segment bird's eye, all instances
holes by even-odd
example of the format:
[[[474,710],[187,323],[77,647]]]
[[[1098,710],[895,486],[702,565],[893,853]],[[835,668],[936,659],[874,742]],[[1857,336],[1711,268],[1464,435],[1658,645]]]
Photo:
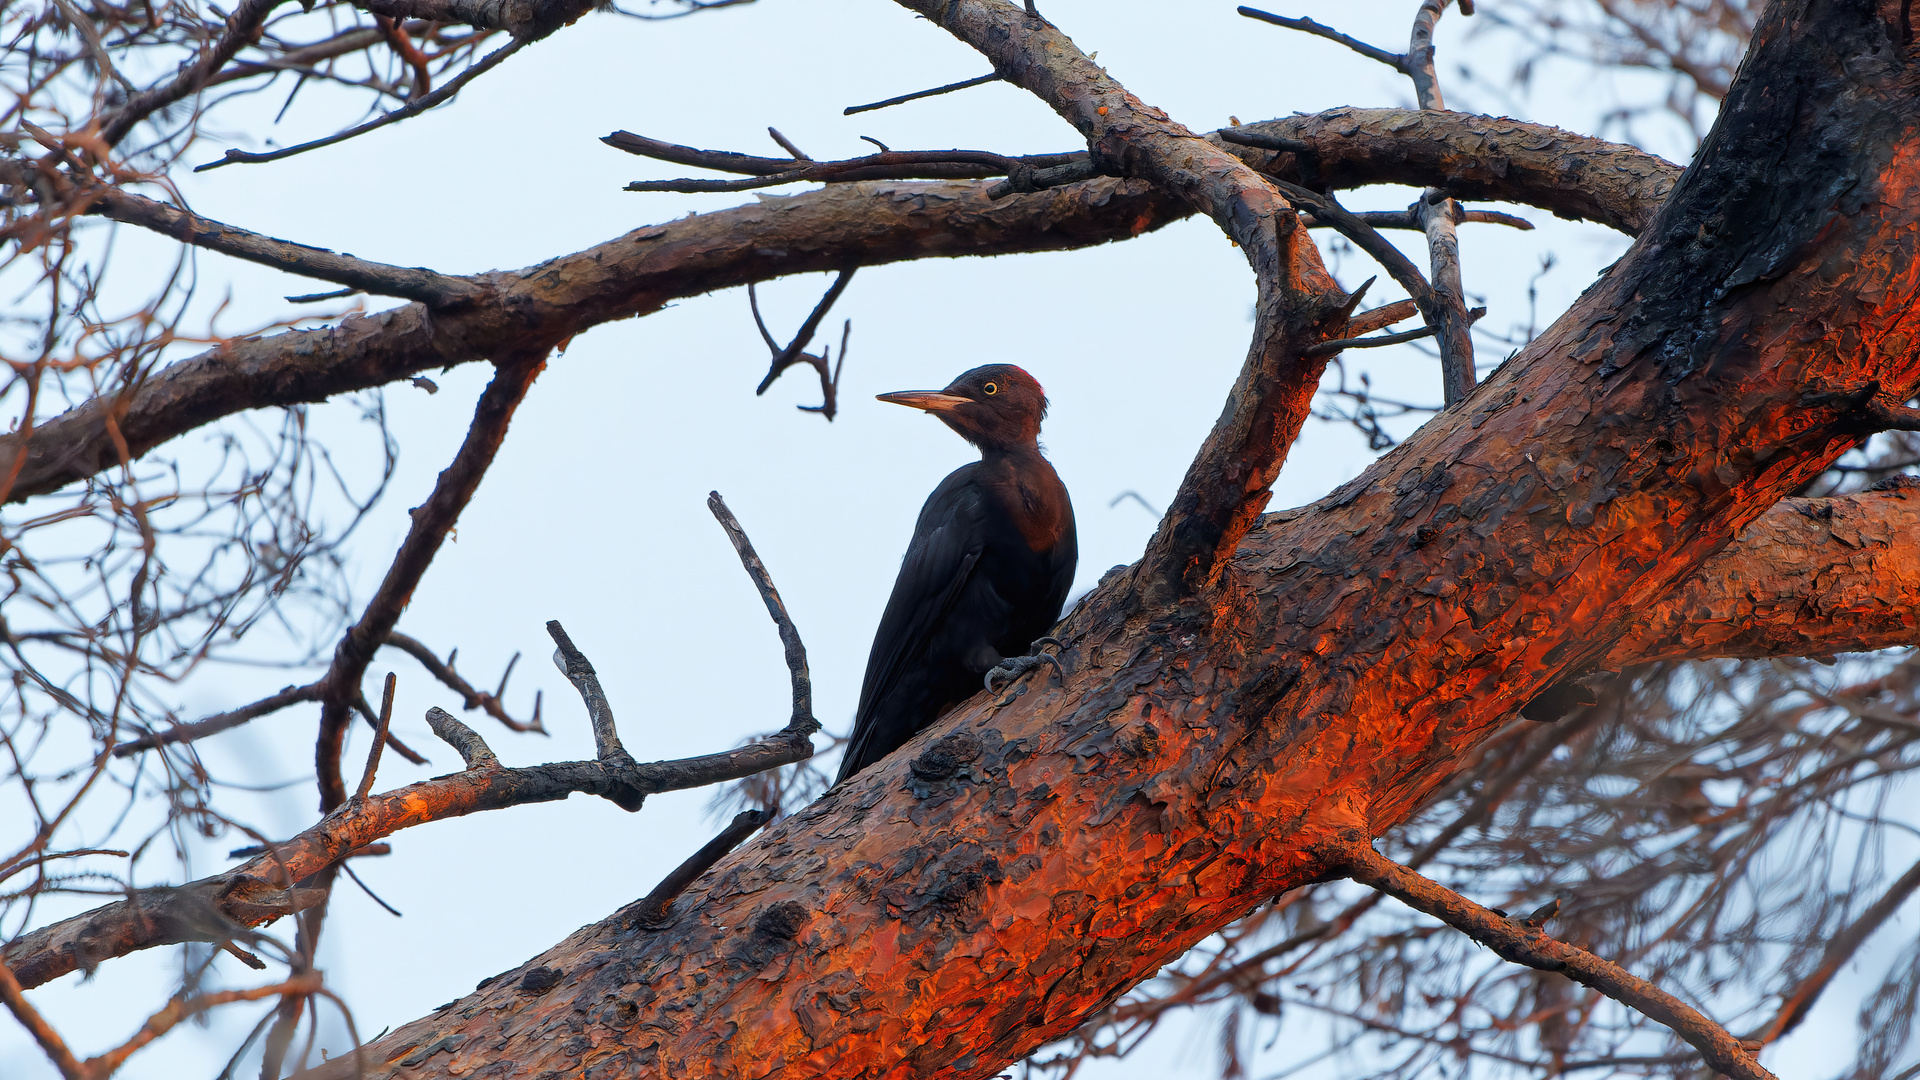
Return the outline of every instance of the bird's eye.
[[[996,394],[998,389],[996,383],[989,382],[983,385],[983,390],[985,394],[990,395]]]

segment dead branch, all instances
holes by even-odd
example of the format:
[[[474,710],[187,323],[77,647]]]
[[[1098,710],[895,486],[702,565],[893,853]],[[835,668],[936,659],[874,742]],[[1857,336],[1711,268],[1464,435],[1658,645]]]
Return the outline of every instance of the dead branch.
[[[812,716],[804,648],[768,575],[737,523],[715,497],[716,512],[779,628],[794,689],[794,710],[786,726],[774,735],[731,750],[684,759],[635,763],[621,745],[610,709],[591,666],[557,623],[549,623],[569,676],[583,695],[596,736],[597,759],[518,768],[504,768],[482,738],[442,709],[429,709],[426,720],[436,735],[459,752],[467,766],[462,772],[418,782],[388,793],[341,801],[314,826],[233,870],[181,886],[139,889],[126,899],[23,935],[0,949],[0,959],[26,987],[145,948],[188,941],[224,941],[252,927],[324,902],[325,889],[302,887],[368,845],[401,829],[467,814],[565,798],[575,793],[596,795],[634,812],[648,795],[726,782],[806,759],[814,752],[810,736],[820,728]]]
[[[414,658],[437,679],[462,697],[465,711],[482,710],[512,731],[545,733],[542,721],[542,693],[536,692],[531,719],[524,722],[516,720],[506,711],[503,701],[508,682],[519,657],[518,652],[507,662],[495,692],[480,691],[458,674],[453,665],[457,649],[443,662],[424,642],[397,631],[389,631],[384,644],[401,650]]]
[[[772,812],[761,809],[750,809],[739,813],[719,835],[703,846],[673,871],[642,899],[616,917],[626,916],[635,925],[648,930],[660,930],[672,925],[669,910],[675,898],[723,857],[773,818]]]
[[[831,364],[830,348],[817,355],[804,352],[825,316],[850,282],[855,269],[842,270],[787,346],[781,348],[770,333],[758,308],[755,285],[748,284],[750,307],[757,328],[773,355],[767,374],[756,388],[756,396],[763,395],[786,369],[797,363],[806,363],[816,370],[821,382],[822,402],[820,406],[796,406],[801,410],[821,413],[830,422],[837,413],[837,392],[840,372],[843,367],[850,330],[850,319],[844,324],[839,365]]]
[[[339,760],[349,711],[374,652],[388,637],[413,592],[492,463],[518,406],[545,365],[545,349],[500,359],[495,376],[478,401],[468,435],[450,465],[440,475],[431,496],[412,512],[410,527],[381,584],[353,627],[343,635],[327,674],[320,680],[322,711],[315,759],[323,812],[330,811],[346,798]]]
[[[767,570],[754,549],[746,533],[717,491],[711,491],[708,498],[708,507],[723,528],[777,628],[790,674],[792,709],[788,727],[810,735],[821,728],[812,713],[811,681],[804,645]]]
[[[100,119],[99,128],[101,141],[108,147],[116,146],[138,123],[158,110],[198,93],[227,61],[255,39],[267,17],[282,0],[243,0],[227,18],[221,37],[207,42],[193,62],[185,66],[170,79],[135,96]]]
[[[1402,74],[1408,74],[1408,56],[1384,50],[1353,38],[1308,18],[1293,18],[1281,16],[1248,6],[1239,6],[1236,10],[1241,16],[1314,35],[1336,42],[1360,55],[1383,64]]]
[[[259,153],[230,148],[220,159],[197,166],[193,172],[203,172],[236,163],[265,163],[279,160],[342,142],[421,113],[449,100],[468,84],[494,68],[536,38],[516,38],[471,65],[441,87],[419,97],[408,99],[405,104],[367,122],[322,138],[272,151]]]
[[[990,74],[956,82],[925,90],[902,95],[867,104],[847,107],[843,110],[843,115],[852,115],[882,109],[916,100],[942,95],[1000,80],[1001,76],[997,73]]]
[[[1723,1075],[1741,1080],[1775,1080],[1742,1042],[1707,1017],[1656,986],[1584,950],[1559,941],[1527,922],[1508,919],[1378,854],[1363,838],[1354,836],[1327,851],[1343,873],[1355,880],[1385,893],[1461,931],[1509,961],[1540,970],[1561,973],[1664,1024],[1697,1049],[1709,1065]]]

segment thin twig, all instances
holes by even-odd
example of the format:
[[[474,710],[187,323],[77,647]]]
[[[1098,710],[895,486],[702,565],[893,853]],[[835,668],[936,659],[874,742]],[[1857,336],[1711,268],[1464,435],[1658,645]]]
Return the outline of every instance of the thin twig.
[[[1388,51],[1358,40],[1308,18],[1289,18],[1247,6],[1239,6],[1236,11],[1242,16],[1321,37],[1338,43],[1365,57],[1383,63],[1401,73],[1408,73],[1408,56]]]
[[[841,161],[805,162],[784,171],[735,180],[684,179],[630,182],[623,190],[641,192],[735,192],[802,182],[843,182],[860,179],[925,177],[930,173],[924,166],[965,166],[959,173],[943,169],[936,178],[976,178],[1004,174],[1021,164],[1015,159],[989,152],[956,149],[940,151],[890,151]]]
[[[772,818],[772,813],[763,809],[751,809],[739,813],[724,830],[676,868],[631,909],[631,920],[637,926],[651,930],[663,929],[673,922],[667,915],[674,899],[716,863]]]
[[[515,411],[546,362],[544,349],[504,356],[497,361],[495,376],[478,400],[467,437],[424,504],[413,510],[408,532],[376,593],[368,602],[359,620],[342,636],[327,675],[321,681],[322,714],[316,752],[316,767],[322,810],[333,810],[346,796],[340,769],[340,754],[348,710],[359,693],[360,681],[379,646],[387,639],[411,595],[433,561],[457,519],[472,498],[503,441]]]
[[[757,290],[751,282],[748,287],[750,309],[761,336],[773,353],[768,372],[756,389],[756,396],[763,395],[786,369],[796,363],[808,363],[821,375],[823,402],[817,409],[801,406],[804,411],[819,411],[831,422],[836,413],[838,373],[837,367],[830,374],[828,357],[808,354],[803,351],[810,342],[824,318],[850,282],[856,271],[853,267],[841,271],[788,345],[783,348],[778,345],[765,324],[757,304]],[[844,329],[840,361],[844,364],[846,339],[850,329],[850,324]]]
[[[726,533],[777,627],[790,673],[792,708],[789,729],[803,730],[809,735],[821,726],[812,714],[811,685],[805,647],[768,572],[753,547],[744,530],[716,490],[709,494],[707,505]]]
[[[382,750],[387,742],[391,721],[397,679],[394,673],[389,672],[385,678],[382,701],[378,722],[363,774],[356,791],[356,798],[364,800],[372,788]]]
[[[234,149],[228,149],[222,159],[197,166],[193,171],[202,172],[234,163],[262,163],[278,160],[348,140],[430,109],[451,99],[467,84],[493,68],[534,39],[516,38],[472,65],[442,87],[416,99],[411,99],[404,105],[368,122],[323,138],[265,153],[252,153]]]
[[[415,659],[436,678],[463,698],[463,708],[467,710],[481,709],[512,731],[546,734],[542,719],[542,694],[537,690],[531,720],[524,723],[513,719],[506,711],[502,700],[509,677],[519,657],[518,653],[509,661],[502,675],[499,686],[491,693],[478,690],[454,670],[451,654],[447,661],[441,661],[431,648],[419,640],[398,631],[390,631],[384,644],[400,649]]]
[[[427,711],[425,718],[430,728],[436,736],[459,752],[466,767],[471,770],[498,767],[498,758],[480,736],[450,714],[434,706]]]
[[[1413,330],[1369,337],[1364,336],[1325,341],[1307,348],[1303,355],[1312,356],[1331,355],[1345,350],[1382,347],[1430,337],[1436,332],[1430,325]]]
[[[814,160],[802,151],[776,128],[769,126],[767,130],[771,138],[779,145],[790,153],[795,160],[808,161]]]
[[[155,111],[194,94],[203,88],[223,65],[256,37],[263,22],[281,0],[244,0],[228,18],[220,38],[209,42],[191,64],[184,67],[168,82],[135,96],[103,118],[100,126],[101,138],[107,146],[117,145],[143,119]]]
[[[843,116],[878,110],[916,100],[945,94],[1000,80],[1001,76],[997,73],[990,74],[921,91],[911,93],[867,104],[847,107],[843,111]]]
[[[1474,352],[1465,298],[1457,230],[1460,206],[1439,189],[1428,189],[1413,207],[1428,240],[1434,306],[1426,320],[1436,328],[1445,404],[1450,406],[1466,398],[1476,383]],[[1433,31],[1449,0],[1422,0],[1414,21],[1404,69],[1414,84],[1418,106],[1423,110],[1438,111],[1446,108],[1437,79]],[[1470,14],[1470,4],[1462,8]]]
[[[622,745],[610,704],[590,662],[575,645],[557,620],[549,620],[545,627],[557,646],[556,658],[562,671],[580,694],[587,709],[596,746],[596,759],[602,762],[631,764],[632,759]]]

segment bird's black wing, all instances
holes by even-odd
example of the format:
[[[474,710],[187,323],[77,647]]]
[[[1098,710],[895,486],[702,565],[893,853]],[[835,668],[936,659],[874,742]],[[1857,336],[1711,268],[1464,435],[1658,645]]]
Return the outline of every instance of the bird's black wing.
[[[986,545],[980,490],[971,482],[975,464],[950,473],[925,504],[872,644],[850,743],[843,759],[840,780],[884,755],[912,735],[913,718],[881,715],[878,709],[897,680],[925,654],[934,631],[946,618],[971,577]]]

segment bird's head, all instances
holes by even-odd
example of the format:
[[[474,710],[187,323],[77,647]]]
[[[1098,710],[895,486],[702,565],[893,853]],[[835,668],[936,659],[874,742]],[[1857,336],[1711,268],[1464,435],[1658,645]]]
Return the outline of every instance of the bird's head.
[[[1030,374],[1015,365],[995,364],[970,369],[941,391],[908,391],[878,395],[878,400],[926,410],[982,450],[1011,450],[1034,447],[1048,403],[1042,387]]]

